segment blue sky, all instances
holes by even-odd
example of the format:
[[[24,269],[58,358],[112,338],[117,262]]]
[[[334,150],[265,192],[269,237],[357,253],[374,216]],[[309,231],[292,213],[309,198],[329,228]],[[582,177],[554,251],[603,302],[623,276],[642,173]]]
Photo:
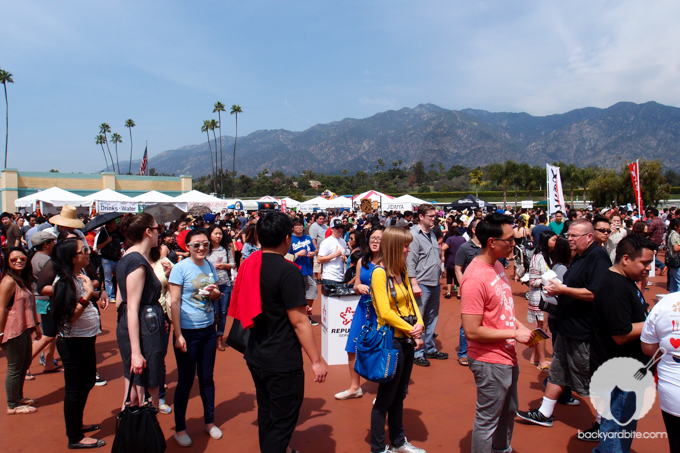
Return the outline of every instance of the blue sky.
[[[378,112],[430,102],[449,109],[477,108],[492,111],[524,111],[536,115],[559,113],[586,106],[607,107],[619,101],[654,102],[680,107],[680,52],[676,51],[680,38],[680,2],[586,1],[465,2],[451,1],[314,1],[198,2],[176,1],[40,2],[24,0],[4,3],[0,23],[0,67],[12,73],[15,83],[8,86],[10,115],[8,167],[29,171],[95,171],[104,167],[102,153],[94,141],[100,123],[105,122],[124,137],[118,153],[129,155],[129,132],[122,126],[127,118],[134,119],[135,158],[140,158],[147,139],[151,155],[205,140],[199,129],[203,120],[213,118],[212,107],[216,101],[240,105],[239,136],[261,129],[303,130],[315,124],[370,116]],[[223,135],[234,135],[234,117],[227,114],[223,121]]]

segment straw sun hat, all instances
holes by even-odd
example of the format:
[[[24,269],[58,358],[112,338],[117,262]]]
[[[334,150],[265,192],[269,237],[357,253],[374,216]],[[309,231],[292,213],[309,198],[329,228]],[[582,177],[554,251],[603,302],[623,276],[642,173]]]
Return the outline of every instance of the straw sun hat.
[[[77,218],[77,211],[75,207],[70,205],[64,205],[59,215],[54,216],[49,219],[49,222],[54,225],[62,226],[72,228],[84,228],[84,223]]]

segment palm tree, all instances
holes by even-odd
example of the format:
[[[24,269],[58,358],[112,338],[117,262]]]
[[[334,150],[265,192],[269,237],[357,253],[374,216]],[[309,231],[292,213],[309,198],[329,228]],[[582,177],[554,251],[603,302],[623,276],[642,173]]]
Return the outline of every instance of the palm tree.
[[[96,144],[101,145],[102,151],[104,155],[107,168],[107,173],[109,169],[109,167],[108,162],[105,151],[103,145],[105,141],[105,139],[103,135],[100,134],[95,137]]]
[[[591,181],[597,177],[597,169],[593,166],[585,168],[578,169],[576,173],[573,176],[578,185],[583,188],[583,201],[585,207],[587,198],[587,188]]]
[[[220,190],[222,194],[224,193],[223,180],[223,163],[222,142],[221,119],[221,112],[226,110],[224,104],[218,101],[214,104],[214,108],[213,113],[218,113],[218,121],[220,133]]]
[[[112,143],[114,143],[116,155],[116,159],[118,170],[118,174],[121,174],[120,171],[119,159],[117,149],[117,145],[118,143],[122,143],[122,137],[117,133],[113,133],[112,136]]]
[[[495,163],[488,166],[487,171],[490,179],[503,187],[503,198],[504,208],[507,207],[507,191],[508,187],[512,182],[510,178],[506,173],[504,165],[499,163]]]
[[[108,152],[111,159],[113,170],[116,173],[116,169],[113,163],[113,159],[108,143],[107,133],[111,133],[111,129],[110,126],[106,123],[102,123],[100,126],[100,134],[104,134],[104,142],[106,143]]]
[[[207,134],[208,142],[210,153],[211,166],[211,170],[213,174],[213,191],[216,192],[216,183],[214,177],[214,169],[212,155],[212,151],[209,137],[210,125],[210,120],[204,120],[203,124],[201,128],[201,132],[205,132]]]
[[[214,177],[217,181],[218,165],[217,146],[215,130],[219,128],[219,124],[217,120],[211,119],[210,122],[210,129],[213,133],[215,145],[215,172]]]
[[[8,146],[8,106],[7,87],[7,83],[14,83],[12,78],[12,74],[4,70],[0,70],[0,83],[2,83],[4,87],[5,96],[6,100],[6,139],[4,168],[7,168]]]
[[[130,137],[131,143],[131,149],[129,165],[129,170],[128,174],[132,175],[131,170],[131,162],[133,154],[133,142],[131,133],[131,129],[136,126],[135,122],[131,119],[127,119],[125,122],[124,127],[128,128],[129,130]]]
[[[235,115],[236,123],[236,128],[233,159],[232,179],[236,178],[235,177],[235,162],[236,146],[238,127],[238,114],[242,112],[242,108],[238,105],[232,105],[230,113]],[[235,181],[233,179],[232,185],[232,198],[236,197],[235,196]]]

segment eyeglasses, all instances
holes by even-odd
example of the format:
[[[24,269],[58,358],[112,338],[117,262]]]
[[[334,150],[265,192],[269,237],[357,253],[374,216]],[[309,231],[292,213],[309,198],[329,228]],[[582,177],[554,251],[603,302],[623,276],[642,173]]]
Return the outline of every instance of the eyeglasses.
[[[509,238],[505,238],[507,239],[499,238],[492,238],[492,239],[505,242],[508,243],[515,243],[515,238],[513,237]]]
[[[210,242],[206,241],[205,242],[199,243],[200,242],[186,244],[188,245],[187,246],[197,250],[201,248],[209,248],[210,244]]]
[[[89,247],[85,246],[80,251],[75,254],[79,255],[81,254],[86,255],[90,255],[91,253],[91,251]]]
[[[431,219],[433,219],[437,216],[435,215],[425,215],[423,216]]]
[[[19,262],[24,263],[28,260],[27,259],[26,257],[16,257],[8,259],[12,263],[14,263]]]
[[[566,234],[566,238],[569,239],[577,239],[583,236],[585,236],[589,234],[590,233],[586,233],[584,234],[577,235],[575,234]]]
[[[605,228],[599,228],[594,230],[597,231],[601,233],[602,234],[610,234],[610,230]]]
[[[374,243],[379,243],[381,242],[381,238],[379,237],[371,237],[369,240],[369,242]]]

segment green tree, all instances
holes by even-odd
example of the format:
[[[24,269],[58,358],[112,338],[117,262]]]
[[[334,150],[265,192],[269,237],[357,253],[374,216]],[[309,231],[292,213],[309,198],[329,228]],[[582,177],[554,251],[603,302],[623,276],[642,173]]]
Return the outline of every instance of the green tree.
[[[502,186],[503,190],[503,198],[504,208],[507,207],[507,192],[508,188],[512,181],[508,174],[506,174],[506,169],[505,165],[499,163],[495,163],[488,166],[487,171],[488,177],[493,181]]]
[[[210,129],[213,133],[214,140],[215,146],[215,168],[214,177],[217,181],[218,167],[218,161],[217,148],[216,133],[215,131],[220,127],[219,123],[216,120],[212,119],[210,121]],[[221,188],[221,184],[219,187]]]
[[[205,132],[207,135],[207,139],[209,147],[211,164],[211,168],[212,188],[214,193],[217,192],[216,188],[215,173],[214,164],[212,154],[212,150],[209,135],[211,124],[210,120],[204,120],[203,124],[201,128],[201,132]]]
[[[585,206],[587,199],[587,190],[588,186],[593,179],[597,177],[597,168],[591,166],[589,167],[577,169],[577,171],[573,173],[572,177],[578,186],[583,189],[583,202]]]
[[[117,148],[118,143],[122,143],[122,137],[117,133],[113,133],[112,136],[112,143],[113,143],[115,147],[116,157],[117,166],[118,170],[118,174],[121,174],[120,170],[119,159]]]
[[[442,175],[444,174],[444,170],[445,170],[444,166],[441,161],[439,163],[438,161],[438,166],[440,174]]]
[[[2,83],[4,87],[4,90],[6,102],[6,134],[5,155],[4,168],[7,168],[8,148],[8,104],[7,83],[14,83],[12,76],[13,75],[5,70],[0,69],[0,83]]]
[[[526,173],[529,167],[526,163],[518,165],[515,161],[505,161],[504,167],[506,174],[511,181],[514,186],[514,198],[515,208],[518,204],[518,192],[519,188],[524,186],[526,178]]]
[[[483,187],[488,185],[488,182],[483,180],[483,175],[484,175],[483,171],[479,168],[478,168],[469,173],[470,178],[470,184],[474,185],[475,187],[476,196],[478,197],[478,190],[480,186]]]
[[[529,198],[533,201],[533,191],[538,188],[542,187],[542,183],[546,181],[546,176],[544,167],[539,166],[534,166],[529,169],[526,179],[525,187],[529,192]]]
[[[426,173],[425,172],[424,165],[422,161],[418,161],[413,167],[413,173],[415,180],[416,184],[421,184],[426,181],[425,180]]]
[[[95,137],[95,140],[97,145],[101,145],[102,151],[105,158],[106,168],[107,168],[107,172],[109,171],[109,167],[108,162],[104,148],[105,138],[102,134],[100,134]]]
[[[106,144],[109,155],[110,158],[112,163],[113,171],[116,172],[116,170],[113,159],[108,142],[108,138],[107,134],[111,132],[111,130],[110,126],[106,123],[102,123],[100,126],[100,134],[104,134],[104,143]]]
[[[128,128],[129,130],[130,139],[131,143],[131,148],[129,164],[129,169],[128,174],[131,175],[131,163],[133,156],[133,141],[131,131],[132,128],[136,126],[135,122],[131,119],[127,119],[125,122],[124,127]]]
[[[218,113],[218,121],[220,133],[220,171],[219,169],[220,175],[220,190],[223,195],[224,193],[224,185],[223,176],[224,170],[223,163],[222,142],[221,119],[221,112],[226,112],[225,105],[218,101],[214,105],[213,113]]]
[[[238,128],[238,113],[242,113],[242,109],[239,105],[233,104],[230,113],[235,115],[235,124],[236,122],[235,135],[234,149],[233,158],[233,165],[232,174],[235,175],[235,161],[236,147]],[[235,196],[235,192],[232,192],[232,198],[236,197]]]

